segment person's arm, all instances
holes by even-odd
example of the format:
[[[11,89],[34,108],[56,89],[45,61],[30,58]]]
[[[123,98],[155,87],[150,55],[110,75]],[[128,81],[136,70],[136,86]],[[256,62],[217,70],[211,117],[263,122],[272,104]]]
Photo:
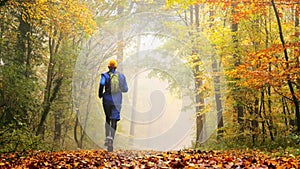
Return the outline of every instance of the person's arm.
[[[105,80],[106,80],[104,75],[102,73],[100,82],[99,86],[98,97],[101,98],[103,97],[103,91],[105,84]]]

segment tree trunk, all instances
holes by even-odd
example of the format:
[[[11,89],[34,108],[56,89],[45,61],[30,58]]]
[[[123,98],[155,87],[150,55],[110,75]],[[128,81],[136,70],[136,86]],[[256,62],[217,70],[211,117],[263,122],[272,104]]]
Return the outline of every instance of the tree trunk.
[[[231,23],[231,32],[233,32],[232,38],[232,42],[234,46],[234,51],[233,56],[235,59],[235,66],[237,66],[240,64],[240,60],[238,56],[239,51],[238,38],[236,34],[237,34],[238,30],[238,24],[236,23],[232,20]],[[241,127],[241,131],[245,130],[244,129],[244,119],[243,121],[244,115],[244,109],[240,102],[240,99],[238,95],[238,89],[234,89],[234,99],[236,103],[235,109],[237,113],[237,120],[239,124]],[[235,9],[237,1],[233,1],[231,5],[232,7],[232,14],[235,14]],[[238,80],[240,79],[235,79]]]
[[[28,22],[24,20],[25,19],[21,16],[25,15],[22,11],[19,17],[19,24],[18,31],[19,29],[18,40],[17,48],[20,52],[18,60],[20,64],[25,63],[26,61],[26,56],[27,50],[26,45],[28,37],[28,35],[30,32],[30,26]]]
[[[55,40],[51,38],[49,38],[49,48],[50,58],[48,64],[47,76],[46,85],[44,91],[44,97],[42,105],[43,105],[41,120],[40,120],[36,134],[37,135],[42,135],[40,136],[44,137],[45,131],[44,125],[49,112],[50,112],[50,109],[52,101],[55,99],[60,87],[61,86],[63,77],[60,77],[60,79],[57,79],[56,84],[52,92],[52,88],[54,77],[54,73],[55,61],[54,57],[58,52],[58,51],[62,38],[61,34],[60,37],[57,41],[57,45]],[[58,33],[56,32],[56,30],[54,34]]]
[[[289,129],[288,116],[288,114],[287,111],[288,113],[287,108],[288,110],[286,103],[285,105],[286,101],[285,103],[285,99],[283,96],[281,100],[282,104],[282,109],[284,116],[284,120],[286,131],[290,130]],[[286,134],[285,135],[286,137]]]
[[[203,84],[202,79],[200,79],[197,77],[200,70],[199,66],[196,66],[195,71],[194,78],[195,76],[195,88],[197,92],[196,93],[196,105],[197,103],[196,110],[197,115],[196,118],[196,146],[202,142],[204,141],[206,133],[205,126],[204,127],[205,121],[205,115],[206,114],[202,113],[204,102],[203,93],[199,93],[198,90],[202,85]],[[196,32],[198,33],[200,32],[199,9],[199,5],[195,5],[194,7],[195,13],[194,11],[195,18]],[[198,55],[199,54],[198,50],[196,50],[196,54]],[[195,50],[197,47],[197,43],[193,45],[195,45]],[[197,63],[200,60],[196,60]]]
[[[200,144],[204,140],[205,136],[204,121],[205,123],[205,115],[206,114],[202,113],[204,100],[202,94],[197,91],[202,85],[202,80],[200,80],[197,78],[195,78],[195,87],[197,92],[196,93],[196,114],[197,112],[196,119],[196,145]],[[199,69],[197,65],[196,71],[196,73],[198,69]],[[197,75],[194,76],[197,77]]]
[[[129,133],[132,138],[133,138],[135,131],[135,120],[137,104],[137,100],[138,90],[137,91],[138,85],[138,73],[134,79],[133,88],[132,108],[131,111],[132,114],[131,115],[130,129],[130,133]],[[137,51],[136,49],[138,59],[138,61],[140,56],[139,56],[141,40],[141,35],[139,34],[137,38]],[[131,141],[132,144],[134,144],[133,139]]]
[[[223,114],[222,110],[223,110],[222,106],[221,95],[221,90],[220,73],[220,69],[221,63],[218,63],[217,58],[216,60],[216,55],[217,54],[213,53],[212,60],[213,79],[214,81],[214,93],[216,106],[217,116],[217,120],[218,124],[217,125],[218,133],[218,137],[222,137],[223,132],[222,129],[224,125],[223,118]],[[210,19],[211,23],[213,22],[214,13],[214,9],[210,9]],[[211,25],[210,23],[210,28],[212,27],[212,23]]]
[[[296,5],[295,16],[295,28],[296,30],[295,35],[298,40],[300,36],[300,32],[298,31],[299,29],[299,17],[300,5],[298,4]],[[298,65],[297,67],[299,70],[300,66],[300,48],[299,46],[295,46],[297,47],[294,47],[294,57],[296,60],[296,65]],[[297,82],[298,86],[297,84],[296,88],[298,91],[299,93],[300,87],[300,77],[297,78]]]
[[[266,124],[268,124],[269,132],[271,140],[274,141],[275,137],[274,139],[273,129],[273,125],[272,112],[272,108],[271,93],[271,87],[269,86],[267,90],[268,97],[267,101],[268,109],[268,116],[267,120],[270,121]]]
[[[74,139],[77,145],[77,147],[81,149],[83,144],[83,142],[82,141],[85,136],[85,133],[82,128],[80,124],[79,123],[78,115],[79,111],[80,110],[76,110],[76,119],[74,127]],[[77,133],[78,128],[79,127],[80,138],[79,139]]]
[[[299,17],[300,5],[298,4],[296,5],[295,16],[295,28],[296,30],[295,35],[298,40],[300,36],[300,32],[298,31],[299,25]],[[295,57],[298,70],[300,67],[300,47],[298,46],[296,46],[294,52]],[[297,80],[297,83],[300,84],[300,76]],[[299,86],[298,84],[297,89],[300,90],[300,85]]]
[[[300,117],[299,102],[296,96],[296,94],[294,90],[294,88],[290,79],[288,78],[287,82],[288,86],[289,89],[292,96],[292,100],[295,107],[295,113],[297,125],[297,132],[300,133]],[[280,18],[276,7],[275,4],[274,0],[271,0],[272,5],[276,18],[278,27],[279,35],[282,46],[283,47],[285,47],[285,40],[284,40],[282,28]],[[289,69],[289,58],[288,53],[286,48],[284,48],[284,56],[286,63],[286,69]]]
[[[219,76],[220,70],[217,61],[214,57],[213,59],[212,68],[214,75],[213,80],[214,78],[214,91],[215,99],[217,114],[218,126],[217,124],[218,132],[218,136],[222,136],[222,130],[221,130],[224,125],[223,119],[223,115],[222,110],[223,110],[222,106],[221,95],[221,91],[220,74]]]
[[[258,133],[259,125],[257,119],[259,116],[259,99],[257,98],[255,98],[254,107],[254,112],[253,112],[254,114],[252,115],[253,119],[251,120],[252,136],[252,142],[254,146],[255,144],[255,143]]]
[[[122,63],[123,59],[124,51],[123,52],[124,47],[123,32],[122,26],[120,26],[119,29],[117,36],[118,39],[117,44],[117,59],[118,63]],[[121,2],[118,6],[117,12],[118,16],[122,16],[124,11],[124,7],[122,3]],[[123,71],[123,67],[122,64],[120,64],[118,65],[118,69],[121,73]]]
[[[55,127],[54,134],[54,139],[53,137],[54,142],[59,143],[60,143],[61,139],[62,129],[62,110],[59,110],[55,112],[54,119],[54,124],[55,122],[54,127]]]
[[[259,116],[262,120],[262,133],[263,139],[262,137],[264,143],[265,141],[265,137],[264,137],[266,133],[265,128],[265,119],[263,117],[262,113],[264,110],[265,99],[264,98],[264,91],[261,91],[261,101],[259,109]]]
[[[18,60],[20,63],[21,64],[25,63],[26,67],[25,70],[25,74],[24,74],[26,78],[29,78],[29,76],[31,73],[31,58],[32,48],[31,46],[32,42],[31,38],[32,34],[32,28],[30,24],[28,22],[29,18],[28,14],[24,14],[22,11],[19,17],[19,24],[20,22],[18,29],[20,33],[19,32],[18,39],[18,49],[20,52]],[[25,8],[27,7],[22,7]]]

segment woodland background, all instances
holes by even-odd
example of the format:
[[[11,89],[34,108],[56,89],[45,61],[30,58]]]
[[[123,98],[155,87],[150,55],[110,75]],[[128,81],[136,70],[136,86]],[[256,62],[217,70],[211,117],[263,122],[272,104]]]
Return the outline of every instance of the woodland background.
[[[296,150],[300,140],[300,114],[299,109],[300,87],[300,69],[299,58],[300,52],[299,33],[299,19],[300,5],[298,0],[256,0],[252,1],[244,0],[220,1],[216,0],[200,1],[170,1],[140,1],[70,0],[63,1],[49,0],[21,1],[1,0],[0,13],[0,146],[0,152],[10,152],[40,149],[45,150],[53,150],[82,148],[87,149],[95,146],[93,142],[86,136],[83,127],[78,122],[76,114],[76,106],[72,101],[72,85],[73,69],[83,41],[114,19],[136,12],[143,11],[157,12],[162,11],[181,18],[185,25],[178,25],[166,22],[170,31],[177,32],[180,40],[188,42],[190,47],[185,53],[184,57],[194,73],[196,92],[195,122],[196,126],[195,148],[205,147],[211,149],[250,148],[273,149],[278,148]],[[210,109],[210,105],[204,104],[204,97],[210,94],[215,98],[218,119],[218,130],[205,142],[199,142],[205,129],[206,112]],[[205,34],[214,48],[214,53],[203,55],[207,49],[199,44],[199,34]],[[113,54],[118,55],[118,61],[122,61],[122,46],[127,43],[120,36]],[[203,57],[209,61],[214,76],[206,76],[202,64]],[[180,35],[188,33],[188,38]],[[171,45],[165,47],[172,50]]]

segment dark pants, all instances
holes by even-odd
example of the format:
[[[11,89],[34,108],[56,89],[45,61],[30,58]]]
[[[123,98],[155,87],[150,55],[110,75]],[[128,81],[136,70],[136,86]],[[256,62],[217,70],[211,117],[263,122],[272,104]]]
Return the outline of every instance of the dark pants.
[[[106,118],[105,127],[105,131],[106,137],[111,136],[113,138],[114,138],[116,130],[117,130],[117,121],[119,120],[115,119],[111,119],[112,111],[112,110],[116,108],[115,107],[114,105],[104,104],[103,105],[103,106]]]

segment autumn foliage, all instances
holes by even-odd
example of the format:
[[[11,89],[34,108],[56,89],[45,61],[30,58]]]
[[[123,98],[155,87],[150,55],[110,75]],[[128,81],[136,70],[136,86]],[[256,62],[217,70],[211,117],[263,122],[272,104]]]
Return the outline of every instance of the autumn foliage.
[[[297,84],[298,82],[300,70],[299,67],[299,63],[295,60],[286,61],[281,57],[277,57],[283,52],[283,48],[279,45],[275,45],[270,48],[259,51],[256,53],[251,53],[246,56],[242,64],[238,66],[231,72],[229,76],[241,79],[238,83],[238,85],[254,89],[261,89],[270,86],[278,90],[275,90],[280,93],[284,93],[282,86],[285,86],[288,80],[292,81],[292,83]],[[286,48],[298,48],[299,43],[291,45],[286,45]],[[300,98],[299,93],[297,93],[297,97]],[[289,95],[284,95],[287,97]]]
[[[299,33],[299,2],[295,0],[280,1],[276,0],[256,0],[252,1],[244,0],[231,0],[227,1],[213,0],[204,1],[200,0],[189,1],[175,0],[167,0],[167,7],[193,12],[192,10],[200,7],[203,19],[210,22],[207,25],[203,24],[199,25],[199,29],[206,33],[208,38],[213,45],[218,56],[213,56],[216,60],[220,60],[220,67],[225,68],[225,76],[227,91],[222,93],[225,106],[223,114],[225,117],[227,125],[219,129],[226,133],[223,138],[229,142],[233,139],[240,143],[254,146],[259,145],[269,146],[273,144],[268,144],[268,140],[275,141],[280,145],[285,146],[294,146],[299,140],[298,136],[300,129],[300,115],[299,108],[300,90]]]
[[[180,41],[189,43],[189,47],[183,53],[192,57],[187,62],[195,75],[195,79],[201,81],[195,85],[199,94],[195,100],[199,101],[195,115],[203,116],[197,127],[200,133],[210,126],[205,120],[205,113],[214,109],[215,105],[206,105],[203,97],[208,95],[209,90],[218,95],[219,107],[215,116],[222,120],[222,124],[218,124],[218,137],[213,136],[209,139],[219,142],[213,146],[224,148],[236,146],[271,148],[299,147],[300,117],[299,107],[300,93],[300,40],[299,19],[300,7],[299,0],[166,0],[166,8],[171,15],[181,14],[178,18],[186,20],[185,29],[172,25]],[[119,9],[126,8],[127,1],[80,1],[76,0],[60,1],[38,0],[34,1],[1,1],[0,16],[0,59],[4,61],[0,70],[0,121],[1,150],[7,152],[45,148],[43,143],[36,147],[35,135],[58,144],[63,143],[67,147],[73,138],[69,133],[76,134],[81,133],[83,138],[85,132],[76,122],[72,102],[72,71],[82,40],[93,33],[109,20],[116,19]],[[178,151],[170,152],[124,151],[109,153],[103,150],[93,151],[69,151],[48,153],[36,151],[11,154],[1,154],[0,168],[49,168],[53,167],[70,168],[103,168],[116,167],[139,168],[232,168],[256,167],[267,168],[300,168],[298,158],[291,155],[277,157],[256,151],[247,152],[243,151],[219,152]],[[199,45],[199,35],[204,34],[213,48],[213,53],[207,52],[210,45]],[[208,75],[201,71],[205,65],[214,72]],[[86,140],[80,139],[76,146],[81,147]],[[200,62],[205,59],[209,64],[215,63],[213,66]],[[132,14],[132,9],[122,9]],[[125,46],[131,43],[124,41]],[[135,3],[134,8],[140,7]],[[138,3],[142,1],[130,1]],[[79,127],[81,131],[76,132]]]
[[[271,154],[266,154],[259,151],[226,151],[222,152],[216,151],[200,151],[190,150],[165,152],[145,151],[118,151],[110,153],[104,150],[80,150],[76,151],[52,152],[53,153],[42,152],[28,152],[25,154],[20,153],[12,154],[2,154],[0,161],[0,168],[21,168],[23,169],[28,168],[32,169],[45,168],[121,168],[185,168],[191,169],[196,168],[267,168],[300,168],[300,163],[299,158],[291,154],[287,154],[282,156],[275,156]]]

